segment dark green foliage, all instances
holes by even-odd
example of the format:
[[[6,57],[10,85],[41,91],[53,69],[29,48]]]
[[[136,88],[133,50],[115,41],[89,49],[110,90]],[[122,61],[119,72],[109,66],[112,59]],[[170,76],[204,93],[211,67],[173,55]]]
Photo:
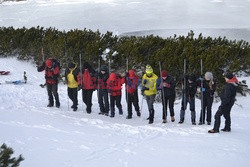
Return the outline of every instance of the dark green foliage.
[[[12,148],[6,146],[6,144],[2,144],[1,148],[0,149],[0,166],[3,167],[18,167],[21,161],[22,161],[25,159],[21,156],[23,155],[20,155],[16,158],[11,158],[11,156],[14,152]]]
[[[94,32],[90,30],[81,30],[75,29],[67,32],[58,30],[54,28],[45,28],[37,26],[29,29],[23,28],[14,29],[13,27],[0,27],[0,56],[6,56],[17,55],[21,59],[33,59],[38,65],[42,60],[42,55],[41,53],[42,47],[45,58],[58,58],[63,68],[70,60],[79,64],[79,54],[82,54],[82,61],[88,61],[95,68],[97,68],[98,60],[100,56],[105,54],[106,58],[101,60],[101,64],[107,64],[111,59],[112,69],[123,72],[126,70],[126,59],[129,58],[129,68],[133,68],[137,70],[143,70],[146,64],[150,64],[153,68],[155,73],[159,76],[159,71],[158,62],[160,61],[162,65],[162,69],[165,69],[179,82],[183,76],[183,60],[187,59],[187,73],[200,76],[200,60],[203,59],[203,73],[210,70],[214,75],[220,91],[224,83],[223,73],[227,71],[234,72],[235,74],[242,73],[250,75],[250,47],[247,41],[232,41],[225,38],[217,37],[219,38],[203,37],[201,33],[197,38],[194,38],[194,34],[191,30],[187,36],[176,36],[165,39],[152,35],[140,37],[132,36],[124,36],[118,37],[109,32],[102,34],[98,31]],[[242,94],[249,89],[240,88]]]

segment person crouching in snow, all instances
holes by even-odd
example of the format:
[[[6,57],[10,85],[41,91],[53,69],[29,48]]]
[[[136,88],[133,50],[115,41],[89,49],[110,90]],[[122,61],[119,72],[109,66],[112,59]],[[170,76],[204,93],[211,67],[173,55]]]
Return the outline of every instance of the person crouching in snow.
[[[111,73],[107,81],[107,88],[109,92],[110,96],[110,102],[111,112],[110,117],[114,117],[115,115],[115,103],[119,111],[119,115],[123,115],[122,104],[121,106],[122,88],[122,84],[126,83],[125,82],[125,79],[119,74],[113,73]]]
[[[65,77],[68,88],[67,87],[68,97],[72,100],[73,104],[71,107],[73,110],[74,111],[76,111],[78,107],[77,108],[78,102],[78,86],[77,77],[80,71],[77,67],[78,66],[74,63],[70,62],[68,65],[68,66],[65,71]]]
[[[153,103],[154,105],[155,97],[157,92],[156,85],[158,77],[157,75],[153,73],[153,70],[151,66],[149,65],[147,65],[146,68],[145,73],[142,78],[142,94],[146,96],[146,99],[148,107],[149,112],[149,116],[148,121],[149,119],[149,124],[152,124],[154,121],[154,108]]]
[[[231,73],[227,73],[225,76],[225,79],[226,83],[224,86],[220,96],[221,101],[221,105],[219,107],[214,117],[215,119],[214,125],[213,129],[209,130],[208,133],[218,133],[219,131],[221,120],[221,116],[223,115],[225,119],[225,127],[222,129],[221,130],[225,132],[230,132],[231,130],[231,118],[230,113],[231,115],[231,109],[235,102],[236,93],[238,84],[238,81],[236,77]]]
[[[142,116],[141,115],[139,107],[138,92],[137,85],[138,87],[138,79],[139,79],[137,75],[136,75],[134,70],[129,70],[129,71],[126,77],[126,96],[128,112],[128,116],[125,118],[130,119],[132,118],[132,103],[134,107],[138,117]]]
[[[86,105],[86,110],[89,115],[92,111],[91,109],[92,105],[92,98],[93,92],[96,88],[96,78],[95,74],[96,74],[95,70],[92,68],[88,62],[85,62],[83,65],[82,72],[79,73],[78,78],[78,84],[81,85],[82,91],[82,99],[83,101]]]
[[[162,101],[163,109],[162,120],[163,118],[163,123],[166,123],[167,121],[167,107],[169,103],[169,108],[170,112],[171,120],[173,123],[175,121],[174,104],[176,94],[175,91],[175,81],[173,77],[167,74],[169,73],[166,70],[162,70],[161,73],[161,78],[158,79],[157,84],[158,89],[162,90],[161,91]]]

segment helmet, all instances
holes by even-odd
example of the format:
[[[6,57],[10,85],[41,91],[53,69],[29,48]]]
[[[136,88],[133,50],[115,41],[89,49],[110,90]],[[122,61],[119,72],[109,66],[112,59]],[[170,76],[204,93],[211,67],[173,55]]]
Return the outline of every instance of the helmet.
[[[147,65],[146,68],[145,72],[147,72],[145,73],[151,75],[153,72],[153,70],[151,66],[149,65]]]

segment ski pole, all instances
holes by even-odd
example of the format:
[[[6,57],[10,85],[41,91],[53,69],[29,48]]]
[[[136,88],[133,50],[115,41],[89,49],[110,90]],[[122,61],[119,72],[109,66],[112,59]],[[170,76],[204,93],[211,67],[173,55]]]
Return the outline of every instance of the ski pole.
[[[161,89],[163,104],[163,112],[165,116],[167,115],[165,103],[165,98],[163,84],[163,80],[161,72],[162,70],[161,66],[161,62],[159,60],[159,66],[161,81],[160,85],[162,88]]]
[[[187,100],[186,97],[186,59],[184,59],[184,78],[183,91],[183,99],[184,105],[183,103],[184,110],[184,114],[185,112],[187,103],[186,100]]]
[[[79,62],[80,66],[80,86],[82,86],[82,76],[83,78],[82,74],[83,70],[82,72],[82,61],[81,63],[82,57],[81,52],[79,55],[80,64]],[[83,110],[83,99],[81,103],[82,103],[82,112]]]
[[[126,77],[125,80],[126,78],[126,83],[125,90],[126,94],[127,106],[127,112],[128,110],[128,102],[129,104],[128,99],[128,76],[124,76]],[[128,57],[126,60],[126,71],[128,74]]]
[[[204,111],[203,106],[204,101],[203,92],[203,76],[202,78],[203,72],[203,62],[201,58],[200,62],[201,72],[201,115],[202,113],[201,118],[202,118],[201,123],[203,123],[204,117],[204,113],[203,115]]]

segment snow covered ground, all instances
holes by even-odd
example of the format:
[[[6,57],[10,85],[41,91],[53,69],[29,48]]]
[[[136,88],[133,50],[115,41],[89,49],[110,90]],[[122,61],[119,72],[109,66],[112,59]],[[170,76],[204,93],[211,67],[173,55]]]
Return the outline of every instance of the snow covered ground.
[[[14,149],[16,155],[21,154],[26,158],[20,165],[26,167],[79,167],[86,166],[90,167],[109,166],[121,167],[184,166],[196,166],[211,167],[222,166],[233,167],[237,166],[244,167],[249,166],[250,152],[250,134],[249,125],[250,111],[249,97],[238,97],[237,105],[232,108],[232,133],[208,134],[207,131],[213,127],[206,125],[198,126],[191,125],[189,110],[186,115],[186,122],[182,125],[178,125],[180,105],[179,100],[175,106],[176,122],[161,123],[161,104],[155,104],[156,116],[154,125],[148,125],[146,119],[148,115],[146,103],[144,100],[141,118],[135,117],[131,120],[125,120],[126,115],[113,118],[98,115],[99,110],[95,91],[93,99],[93,113],[90,115],[85,112],[85,107],[81,102],[81,97],[79,93],[79,112],[68,111],[68,100],[66,92],[67,86],[60,83],[59,90],[61,108],[47,108],[47,95],[46,90],[38,86],[44,82],[44,74],[36,71],[35,65],[29,62],[18,61],[14,58],[0,58],[0,70],[10,70],[11,74],[7,76],[0,76],[0,83],[9,80],[16,80],[23,79],[23,71],[27,71],[28,84],[18,85],[0,84],[0,143],[5,143]],[[126,33],[136,35],[156,34],[166,37],[176,34],[186,34],[190,29],[194,29],[197,34],[201,32],[205,35],[218,36],[226,36],[231,39],[242,39],[250,41],[249,33],[250,25],[249,17],[250,13],[250,0],[136,0],[28,0],[21,2],[5,2],[0,5],[0,26],[29,27],[35,26],[55,27],[61,30],[69,30],[75,28],[81,29],[85,28],[94,30],[98,29],[102,32],[111,31],[119,35]],[[220,103],[214,103],[213,110],[214,115]],[[123,96],[122,102],[125,114],[126,110],[125,97]],[[200,101],[196,100],[196,111],[200,110]],[[250,78],[239,78],[245,79],[250,83]],[[201,115],[197,112],[197,119]]]
[[[249,166],[250,150],[250,134],[249,125],[250,111],[249,97],[237,97],[237,103],[232,110],[232,133],[222,132],[218,134],[208,134],[207,131],[213,126],[203,125],[191,125],[190,116],[190,112],[187,110],[185,123],[181,125],[177,123],[179,120],[180,103],[175,105],[176,122],[172,123],[169,119],[167,124],[161,124],[161,114],[162,108],[160,103],[155,105],[156,110],[155,123],[149,126],[146,119],[148,116],[146,102],[143,103],[142,114],[141,118],[134,116],[132,120],[125,119],[126,115],[126,105],[124,95],[122,101],[125,115],[112,118],[98,115],[99,110],[96,93],[96,91],[93,96],[93,113],[89,115],[85,111],[85,105],[82,105],[80,93],[79,95],[79,110],[75,112],[68,110],[68,100],[66,92],[67,88],[66,85],[60,84],[59,89],[61,108],[47,108],[47,98],[46,89],[41,88],[39,84],[44,83],[44,73],[38,73],[34,64],[23,61],[19,61],[14,58],[0,58],[0,70],[11,70],[10,75],[4,76],[0,76],[0,82],[3,83],[7,80],[23,79],[23,71],[27,71],[28,83],[20,85],[4,84],[0,84],[0,143],[5,143],[15,150],[15,155],[22,154],[26,158],[20,165],[27,167],[78,167],[87,166],[91,167],[108,166],[124,167],[153,166],[196,166],[211,167],[221,166],[233,167],[238,166],[245,167]],[[200,110],[200,101],[196,100],[196,111]],[[213,115],[218,107],[219,103],[214,103],[213,108]],[[240,80],[245,79],[250,83],[250,78],[240,78]],[[224,119],[222,119],[222,128],[224,125]],[[197,120],[200,114],[197,112]]]

